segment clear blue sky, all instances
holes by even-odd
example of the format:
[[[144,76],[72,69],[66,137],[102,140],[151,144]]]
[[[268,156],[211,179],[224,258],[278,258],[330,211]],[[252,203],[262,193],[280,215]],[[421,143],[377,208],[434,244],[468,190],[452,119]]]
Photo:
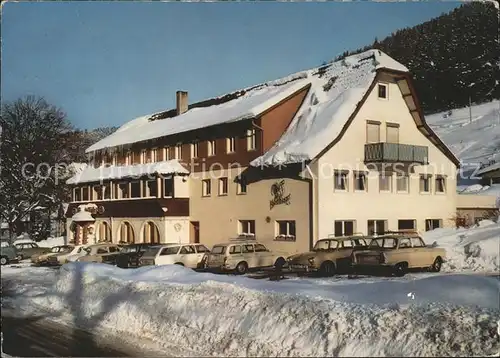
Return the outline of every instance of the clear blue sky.
[[[371,43],[376,36],[380,39],[400,28],[412,26],[449,11],[461,4],[454,2],[373,3],[369,2],[290,3],[250,2],[228,3],[104,2],[69,2],[11,2],[3,4],[1,29],[2,41],[1,81],[2,101],[8,101],[30,94],[42,96],[51,103],[62,108],[76,127],[89,129],[101,126],[120,125],[135,117],[171,108],[175,105],[175,90],[188,90],[190,103],[319,65],[346,50],[351,50]]]

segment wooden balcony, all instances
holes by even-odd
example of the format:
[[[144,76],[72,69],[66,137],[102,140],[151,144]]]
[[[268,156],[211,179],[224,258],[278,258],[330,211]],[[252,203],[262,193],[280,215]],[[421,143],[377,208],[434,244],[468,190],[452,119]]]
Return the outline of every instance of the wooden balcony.
[[[420,146],[395,143],[387,143],[375,143],[365,144],[365,148],[364,159],[365,163],[404,163],[409,164],[413,163],[418,164],[428,164],[428,146]]]

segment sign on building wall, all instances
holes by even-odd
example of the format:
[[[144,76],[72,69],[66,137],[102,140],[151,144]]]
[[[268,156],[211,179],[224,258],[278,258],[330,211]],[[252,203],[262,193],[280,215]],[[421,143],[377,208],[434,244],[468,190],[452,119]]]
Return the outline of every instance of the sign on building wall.
[[[289,194],[285,195],[284,191],[285,187],[284,189],[285,180],[281,180],[281,181],[274,183],[271,187],[271,194],[273,198],[270,201],[270,209],[272,209],[277,205],[285,204],[286,205],[290,205],[291,195],[292,194]]]

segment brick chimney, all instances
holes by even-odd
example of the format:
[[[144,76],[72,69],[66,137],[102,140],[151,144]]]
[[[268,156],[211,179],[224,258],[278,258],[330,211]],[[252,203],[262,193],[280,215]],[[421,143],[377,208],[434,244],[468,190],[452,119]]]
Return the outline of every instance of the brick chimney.
[[[179,115],[185,113],[188,109],[188,92],[184,91],[177,91],[176,94],[176,105],[177,115]]]

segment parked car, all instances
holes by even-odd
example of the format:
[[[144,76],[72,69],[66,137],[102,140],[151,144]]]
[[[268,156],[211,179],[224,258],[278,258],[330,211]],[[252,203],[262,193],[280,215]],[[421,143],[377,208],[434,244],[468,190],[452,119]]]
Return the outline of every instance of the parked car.
[[[73,246],[67,245],[61,245],[59,246],[55,246],[50,249],[50,252],[46,253],[41,253],[35,254],[31,256],[31,261],[33,264],[40,265],[46,264],[48,261],[49,257],[53,256],[60,253],[68,253],[72,251],[73,250]]]
[[[238,241],[214,245],[210,253],[207,257],[206,268],[210,270],[234,271],[239,274],[244,274],[249,270],[270,267],[275,267],[281,269],[286,263],[285,257],[288,255],[285,252],[271,251],[264,245],[253,240],[246,240],[239,242]]]
[[[358,271],[363,270],[386,269],[397,276],[404,276],[409,269],[420,269],[427,268],[434,272],[439,272],[443,263],[446,258],[446,251],[442,248],[426,245],[422,238],[417,233],[401,233],[384,235],[373,239],[366,250],[354,252],[352,261],[354,270]]]
[[[117,244],[107,243],[100,243],[98,244],[93,244],[88,246],[83,249],[86,253],[86,254],[76,259],[76,261],[81,262],[86,262],[105,263],[114,264],[116,258],[120,252],[120,248]]]
[[[331,276],[337,273],[343,273],[348,271],[352,268],[351,260],[351,256],[354,250],[366,249],[368,245],[369,237],[358,235],[352,236],[326,238],[318,240],[312,250],[313,251],[293,255],[287,258],[288,268],[293,271],[302,272],[317,272],[325,276]]]
[[[39,247],[37,243],[32,242],[28,242],[26,243],[19,243],[14,245],[21,260],[28,258],[36,254],[38,254],[49,253],[51,249],[46,247]]]
[[[139,260],[142,256],[146,250],[155,245],[156,244],[144,243],[139,243],[135,244],[125,245],[121,250],[119,254],[116,258],[116,265],[121,268],[133,268],[139,266]]]
[[[47,262],[48,265],[61,265],[68,262],[72,262],[87,253],[84,250],[85,247],[89,246],[89,244],[84,244],[86,245],[81,245],[73,246],[71,251],[67,252],[57,253],[48,257]]]
[[[165,244],[161,245],[155,245],[147,249],[139,260],[139,266],[176,264],[194,269],[199,268],[203,268],[206,255],[210,253],[210,250],[205,246],[201,244]]]
[[[16,248],[7,241],[3,239],[0,243],[0,263],[2,266],[12,262],[16,262],[19,261],[20,257],[17,252]]]

